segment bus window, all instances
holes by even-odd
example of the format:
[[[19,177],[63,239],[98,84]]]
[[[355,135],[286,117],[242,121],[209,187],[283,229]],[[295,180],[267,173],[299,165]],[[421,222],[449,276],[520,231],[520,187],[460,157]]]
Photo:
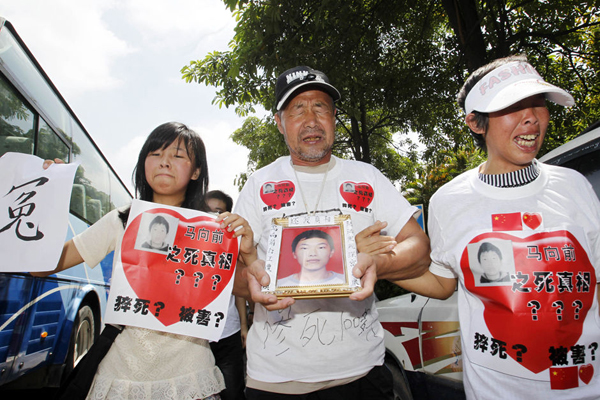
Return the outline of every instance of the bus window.
[[[5,79],[0,76],[0,156],[7,152],[17,152],[29,154],[33,154],[34,122],[34,115],[20,99]]]
[[[52,130],[44,120],[40,117],[39,121],[38,138],[38,145],[36,155],[43,159],[52,159],[58,158],[66,162],[69,162],[69,148]]]
[[[129,192],[123,187],[123,185],[113,172],[111,172],[109,177],[111,190],[111,204],[115,207],[120,207],[131,203],[131,196]]]
[[[75,175],[74,185],[71,202],[71,212],[83,219],[90,224],[92,224],[115,207],[111,205],[110,198],[109,169],[106,163],[97,152],[93,144],[79,127],[74,126],[72,131],[73,133],[73,139],[79,146],[80,151],[79,154],[73,154],[73,161],[80,161],[81,163]],[[76,190],[80,185],[81,189]]]

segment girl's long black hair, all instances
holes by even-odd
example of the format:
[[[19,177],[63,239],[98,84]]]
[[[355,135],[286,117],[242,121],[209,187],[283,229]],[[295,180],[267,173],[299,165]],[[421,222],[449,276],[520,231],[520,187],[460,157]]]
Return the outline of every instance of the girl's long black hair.
[[[205,201],[205,193],[207,192],[209,180],[205,146],[199,135],[182,123],[174,122],[168,122],[159,126],[152,131],[146,140],[140,152],[137,163],[132,176],[135,188],[136,198],[146,201],[153,201],[153,191],[146,179],[145,172],[145,161],[148,154],[159,149],[164,149],[171,145],[175,140],[182,141],[187,152],[194,165],[194,169],[199,168],[201,172],[197,180],[190,180],[187,188],[184,201],[180,207],[203,211],[209,211]],[[129,216],[130,207],[118,214],[125,225]]]

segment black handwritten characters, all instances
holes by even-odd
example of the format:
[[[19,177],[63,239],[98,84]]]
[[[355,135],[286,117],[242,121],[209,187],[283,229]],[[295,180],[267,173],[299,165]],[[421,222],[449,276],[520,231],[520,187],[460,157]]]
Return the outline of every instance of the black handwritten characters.
[[[0,169],[3,173],[0,179],[0,252],[4,257],[0,271],[7,272],[47,271],[54,269],[59,259],[61,246],[67,231],[70,193],[77,165],[59,165],[47,170],[42,169],[43,160],[35,156],[18,153],[6,153],[0,159]]]

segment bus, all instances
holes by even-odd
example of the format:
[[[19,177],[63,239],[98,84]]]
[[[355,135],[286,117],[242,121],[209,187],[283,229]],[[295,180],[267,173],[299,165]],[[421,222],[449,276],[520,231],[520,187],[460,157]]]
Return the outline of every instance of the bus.
[[[0,389],[11,389],[58,386],[92,345],[103,325],[102,316],[105,310],[111,275],[113,254],[109,254],[100,265],[93,269],[83,264],[46,278],[36,278],[26,273],[0,273]],[[0,157],[7,152],[18,152],[35,155],[43,159],[61,158],[66,162],[80,161],[75,177],[70,202],[69,224],[66,240],[70,239],[116,207],[124,206],[131,202],[132,196],[84,127],[17,33],[12,24],[0,16]]]

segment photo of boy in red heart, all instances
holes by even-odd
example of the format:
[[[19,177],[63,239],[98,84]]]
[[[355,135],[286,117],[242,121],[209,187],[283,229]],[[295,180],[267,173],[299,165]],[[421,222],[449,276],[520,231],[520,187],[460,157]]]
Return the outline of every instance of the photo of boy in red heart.
[[[276,182],[272,181],[266,182],[262,185],[260,193],[260,198],[266,206],[277,210],[283,207],[291,200],[295,193],[295,187],[294,183],[288,180]]]
[[[166,327],[180,321],[181,307],[192,307],[198,311],[207,307],[219,296],[233,276],[238,254],[238,240],[233,237],[233,233],[222,230],[213,217],[201,216],[187,219],[175,211],[162,208],[157,208],[145,212],[155,214],[167,214],[179,220],[174,242],[170,249],[171,259],[165,255],[134,248],[143,214],[138,215],[128,226],[123,237],[121,259],[126,278],[138,298],[150,300],[152,304],[159,301],[166,305],[156,318]],[[198,250],[195,256],[190,256],[187,263],[185,257],[186,249]],[[209,259],[203,257],[203,252],[210,252],[215,255]],[[198,275],[194,276],[194,272],[202,272],[202,279],[197,279]],[[222,240],[212,240],[215,232]],[[176,270],[185,271],[179,279]],[[213,275],[221,277],[216,284]],[[206,261],[210,261],[212,265],[201,265]],[[175,247],[180,250],[179,255],[174,251]],[[203,232],[202,236],[197,232]]]
[[[363,211],[372,203],[374,196],[374,191],[371,185],[365,182],[357,182],[347,181],[340,184],[339,190],[342,197],[348,205],[356,211]]]

